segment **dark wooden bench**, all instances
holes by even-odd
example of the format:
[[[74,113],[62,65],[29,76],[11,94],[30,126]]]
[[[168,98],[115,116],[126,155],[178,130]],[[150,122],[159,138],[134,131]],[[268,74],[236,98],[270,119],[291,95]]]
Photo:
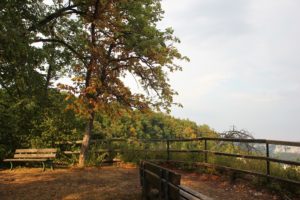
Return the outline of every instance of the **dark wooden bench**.
[[[10,168],[12,171],[13,167],[13,163],[16,162],[41,162],[43,167],[43,172],[45,169],[46,163],[47,165],[48,163],[53,171],[53,159],[57,158],[56,157],[57,149],[49,148],[45,149],[16,149],[14,156],[14,158],[10,159],[5,159],[2,161],[6,162],[10,162]]]
[[[143,200],[154,200],[158,199],[169,200],[213,200],[213,199],[204,195],[185,186],[180,185],[181,175],[166,168],[164,168],[152,162],[144,161],[140,161],[140,178],[142,189],[142,196]]]

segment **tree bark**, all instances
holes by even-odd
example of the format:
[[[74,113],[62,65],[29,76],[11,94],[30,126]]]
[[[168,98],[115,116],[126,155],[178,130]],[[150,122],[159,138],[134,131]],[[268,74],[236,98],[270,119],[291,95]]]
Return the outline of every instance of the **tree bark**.
[[[89,145],[92,133],[94,117],[94,111],[91,115],[91,117],[88,121],[85,132],[83,138],[82,144],[79,157],[79,161],[78,165],[79,167],[83,167],[85,166],[85,162],[86,160],[89,147]]]

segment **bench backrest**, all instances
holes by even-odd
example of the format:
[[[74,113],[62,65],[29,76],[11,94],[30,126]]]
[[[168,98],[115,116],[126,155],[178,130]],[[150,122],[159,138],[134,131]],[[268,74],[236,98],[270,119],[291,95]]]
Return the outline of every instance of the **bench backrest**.
[[[56,157],[57,149],[49,148],[46,149],[16,149],[14,156],[14,158],[16,158],[21,159],[26,158],[30,159],[29,158],[33,159],[36,158],[36,159],[41,158],[54,159]]]

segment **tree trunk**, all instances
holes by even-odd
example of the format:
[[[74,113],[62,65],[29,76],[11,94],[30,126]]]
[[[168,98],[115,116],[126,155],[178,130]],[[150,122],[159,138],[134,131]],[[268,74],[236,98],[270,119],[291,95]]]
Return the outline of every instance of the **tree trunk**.
[[[88,121],[86,128],[86,130],[83,137],[82,144],[79,157],[79,161],[78,165],[79,167],[83,167],[85,166],[85,162],[87,157],[88,150],[89,148],[90,140],[92,133],[94,117],[94,111],[91,115],[91,117]]]
[[[50,83],[50,81],[52,77],[52,69],[53,67],[50,63],[49,66],[46,78],[45,89],[45,96],[49,95],[48,94],[48,90]]]
[[[94,117],[95,113],[93,105],[89,104],[89,108],[92,112],[87,124],[83,139],[80,153],[78,166],[80,167],[84,167],[87,156],[87,154],[89,146],[91,136],[93,127]],[[91,55],[91,59],[89,64],[87,67],[86,77],[85,84],[85,88],[87,88],[90,86],[94,65],[98,65],[96,63],[97,58],[97,54],[92,50]],[[91,23],[91,28],[90,32],[91,36],[91,43],[94,49],[96,46],[96,37],[95,28],[96,26],[94,22]],[[93,18],[96,20],[98,15],[99,5],[99,0],[95,1],[95,9]],[[86,96],[87,99],[91,98],[90,96]]]
[[[47,73],[45,87],[45,95],[47,98],[48,94],[48,89],[50,85],[50,82],[53,76],[52,77],[53,72],[55,69],[55,63],[54,58],[55,60],[55,45],[56,44],[52,43],[52,51],[50,52],[49,67]],[[55,36],[54,29],[55,28],[51,27],[51,38],[54,38]]]

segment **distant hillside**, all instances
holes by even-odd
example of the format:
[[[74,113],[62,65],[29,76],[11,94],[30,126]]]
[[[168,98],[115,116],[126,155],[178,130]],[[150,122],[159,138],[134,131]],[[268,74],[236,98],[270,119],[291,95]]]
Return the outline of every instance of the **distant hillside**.
[[[296,147],[286,146],[276,145],[272,152],[271,151],[271,156],[274,157],[286,160],[300,161],[300,147]]]
[[[270,153],[270,156],[274,158],[277,158],[285,160],[299,161],[300,163],[300,147],[295,147],[279,145],[270,145],[269,149]],[[265,145],[257,144],[253,146],[256,150],[258,152],[263,155],[267,154],[266,153],[266,149]]]
[[[284,160],[299,161],[300,163],[300,155],[299,153],[295,153],[281,152],[282,153],[277,153],[271,156],[274,157],[279,158]]]
[[[275,153],[279,153],[283,152],[288,153],[296,153],[300,154],[300,147],[284,146],[280,145],[276,145],[274,151]]]

